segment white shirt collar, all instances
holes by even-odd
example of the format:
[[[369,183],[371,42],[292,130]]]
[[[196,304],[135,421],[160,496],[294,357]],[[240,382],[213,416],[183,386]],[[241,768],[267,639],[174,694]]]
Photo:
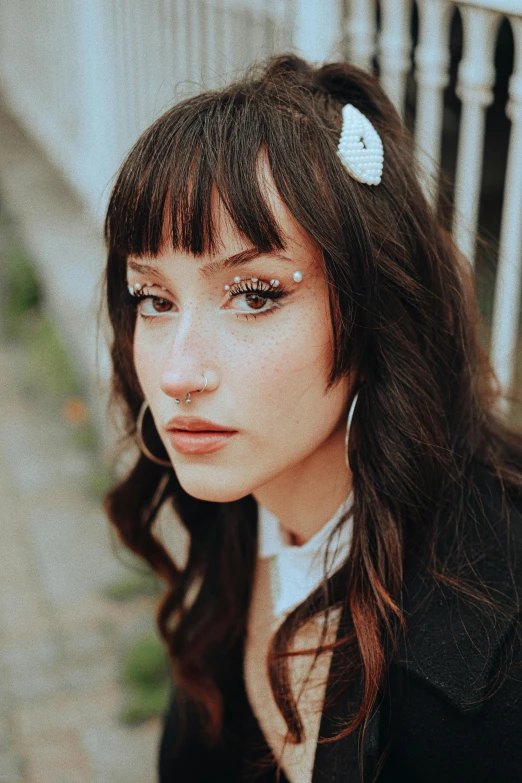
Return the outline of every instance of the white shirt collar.
[[[322,582],[324,575],[324,559],[328,538],[344,513],[349,510],[353,502],[353,492],[346,498],[334,515],[314,536],[301,546],[295,546],[290,543],[290,536],[281,526],[276,516],[263,506],[258,505],[258,558],[272,558],[270,574],[274,617],[280,617],[287,614],[306,599]],[[329,548],[327,568],[328,577],[334,573],[348,555],[352,536],[352,517],[351,514],[335,535]]]

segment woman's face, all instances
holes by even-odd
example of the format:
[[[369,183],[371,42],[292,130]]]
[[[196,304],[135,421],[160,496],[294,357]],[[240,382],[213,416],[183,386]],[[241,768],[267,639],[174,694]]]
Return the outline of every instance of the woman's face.
[[[134,343],[135,369],[158,430],[183,489],[194,497],[215,502],[233,501],[274,484],[283,488],[312,465],[330,475],[344,468],[344,432],[349,383],[345,378],[326,391],[333,355],[327,284],[317,246],[300,227],[281,200],[265,164],[266,196],[283,233],[286,249],[278,253],[256,255],[251,246],[236,230],[216,197],[213,213],[220,242],[219,251],[196,258],[182,251],[165,250],[155,257],[129,258],[127,280],[131,286],[139,282],[146,297],[138,302]],[[218,426],[233,434],[213,436],[190,433],[195,417]],[[239,254],[238,265],[223,261]],[[204,392],[197,392],[204,384],[204,374],[209,382]],[[302,281],[294,280],[294,272],[301,272]],[[191,403],[184,401],[191,390]]]

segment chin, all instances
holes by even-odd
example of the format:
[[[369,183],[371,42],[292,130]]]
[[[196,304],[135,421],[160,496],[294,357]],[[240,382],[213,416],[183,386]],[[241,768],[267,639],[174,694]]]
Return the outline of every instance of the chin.
[[[213,476],[205,475],[198,471],[182,469],[176,469],[176,475],[181,486],[185,492],[195,498],[209,502],[222,503],[232,502],[240,499],[250,494],[252,490],[250,485],[246,486],[230,478],[218,474]],[[211,471],[213,474],[217,471]]]

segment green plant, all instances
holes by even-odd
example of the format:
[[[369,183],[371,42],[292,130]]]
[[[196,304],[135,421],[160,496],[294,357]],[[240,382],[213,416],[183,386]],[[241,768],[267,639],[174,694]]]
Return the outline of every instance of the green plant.
[[[120,714],[122,722],[129,725],[138,724],[155,717],[160,717],[164,715],[168,706],[169,691],[168,686],[164,685],[159,686],[151,686],[147,689],[142,688],[136,689],[130,694],[129,694]]]
[[[33,317],[35,313],[39,311],[42,303],[42,289],[34,265],[26,252],[17,244],[12,244],[6,251],[2,261],[2,282],[4,289],[4,294],[2,302],[2,320],[7,335],[16,339],[24,336],[28,318]]]
[[[62,402],[64,398],[80,394],[80,389],[77,377],[61,338],[54,324],[48,316],[44,316],[33,322],[32,328],[27,331],[26,342],[28,353],[28,362],[26,380],[27,386],[36,385],[36,389],[39,393],[43,392],[55,402]]]
[[[101,501],[108,489],[116,483],[116,479],[108,468],[98,464],[93,464],[86,476],[85,483],[85,492],[92,498],[96,500]],[[75,444],[81,447],[92,451],[96,451],[98,442],[96,434],[91,426],[90,428],[83,428],[75,433],[73,433],[73,440]],[[83,436],[88,435],[88,437]]]
[[[151,631],[142,633],[135,638],[123,657],[119,677],[120,682],[126,687],[126,698],[121,713],[122,722],[130,724],[141,722],[152,717],[163,715],[167,707],[169,695],[169,671],[166,656],[161,642],[157,634]]]
[[[152,572],[148,573],[132,572],[120,579],[113,582],[106,586],[103,590],[104,597],[117,601],[126,601],[141,596],[159,595],[163,588],[163,584]]]
[[[168,669],[164,649],[157,633],[150,631],[140,633],[134,640],[123,657],[120,675],[122,683],[132,686],[148,687],[164,682],[168,675]]]

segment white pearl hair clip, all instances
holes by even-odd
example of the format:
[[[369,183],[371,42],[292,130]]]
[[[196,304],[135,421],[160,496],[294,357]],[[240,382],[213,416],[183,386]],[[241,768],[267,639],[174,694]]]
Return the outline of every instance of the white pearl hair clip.
[[[293,280],[296,282],[301,282],[303,278],[303,274],[299,271],[295,271],[293,274]],[[276,279],[270,280],[270,284],[273,288],[279,286],[280,281]],[[232,284],[237,284],[241,282],[242,278],[239,276],[235,276]],[[259,281],[257,277],[253,277],[248,279],[255,283]],[[224,286],[224,290],[229,291],[232,286],[228,284]]]
[[[364,114],[351,104],[346,104],[342,110],[343,124],[338,149],[338,154],[351,177],[364,184],[375,185],[381,183],[384,159],[384,154],[382,140],[372,124]]]

